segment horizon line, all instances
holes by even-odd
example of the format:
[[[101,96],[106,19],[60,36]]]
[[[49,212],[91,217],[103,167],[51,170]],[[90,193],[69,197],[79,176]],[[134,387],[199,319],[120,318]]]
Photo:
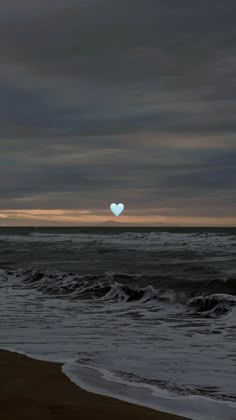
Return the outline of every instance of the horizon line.
[[[40,226],[28,225],[23,226],[21,225],[10,225],[6,226],[0,225],[0,229],[11,228],[31,228],[35,229],[48,228],[90,228],[88,227],[95,228],[110,228],[135,227],[146,228],[144,227],[153,228],[196,228],[200,229],[202,228],[207,229],[205,228],[212,229],[229,229],[236,228],[236,224],[235,226],[207,226],[201,225],[203,226],[191,225],[186,226],[182,225],[164,225],[160,226],[156,225],[150,225],[128,224],[116,223],[118,224],[110,225],[103,224],[97,225],[38,225]]]

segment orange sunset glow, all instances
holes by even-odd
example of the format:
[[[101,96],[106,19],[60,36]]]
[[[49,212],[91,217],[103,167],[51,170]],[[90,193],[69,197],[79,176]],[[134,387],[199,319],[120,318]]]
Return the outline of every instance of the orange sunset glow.
[[[108,225],[115,223],[122,225],[159,226],[220,226],[232,226],[236,225],[236,217],[223,218],[215,217],[174,217],[162,215],[153,216],[143,215],[132,215],[132,212],[125,210],[121,217],[116,217],[111,214],[109,210],[105,212],[92,212],[88,210],[60,210],[62,209],[48,210],[33,209],[31,210],[6,210],[0,212],[0,226],[51,226],[55,225],[60,226],[69,226],[104,225]]]

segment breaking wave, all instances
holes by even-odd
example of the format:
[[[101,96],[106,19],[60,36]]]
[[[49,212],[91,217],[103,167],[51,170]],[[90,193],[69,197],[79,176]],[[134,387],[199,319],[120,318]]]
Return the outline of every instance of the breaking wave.
[[[176,304],[184,306],[188,310],[205,315],[211,314],[220,315],[227,313],[236,305],[236,278],[230,278],[226,280],[215,280],[183,281],[166,278],[157,279],[151,276],[144,278],[140,275],[120,273],[109,273],[86,275],[82,275],[75,273],[52,272],[41,270],[0,270],[0,285],[8,281],[14,282],[15,286],[32,288],[56,298],[64,298],[72,300],[89,300],[96,299],[114,302],[138,303],[157,302],[172,305]]]

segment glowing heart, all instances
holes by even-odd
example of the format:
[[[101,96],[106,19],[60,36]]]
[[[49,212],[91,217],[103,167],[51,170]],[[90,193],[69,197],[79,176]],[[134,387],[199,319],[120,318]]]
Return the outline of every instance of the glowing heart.
[[[113,203],[110,205],[110,209],[113,214],[118,217],[119,216],[120,216],[124,209],[124,204],[122,203],[117,204]]]

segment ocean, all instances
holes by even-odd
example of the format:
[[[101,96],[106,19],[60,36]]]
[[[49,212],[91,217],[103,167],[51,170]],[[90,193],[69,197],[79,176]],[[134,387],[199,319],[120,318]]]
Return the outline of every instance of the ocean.
[[[158,409],[202,420],[235,420],[236,416],[236,228],[157,228],[100,227],[96,228],[0,228],[0,347],[26,354],[38,359],[62,362],[63,372],[74,382],[87,390]]]

